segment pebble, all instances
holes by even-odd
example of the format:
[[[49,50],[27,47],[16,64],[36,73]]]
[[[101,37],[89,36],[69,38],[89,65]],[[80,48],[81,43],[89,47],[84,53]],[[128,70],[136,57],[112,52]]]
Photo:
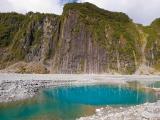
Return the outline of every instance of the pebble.
[[[145,110],[143,108],[139,108],[135,110],[139,113],[141,113]]]
[[[145,118],[151,118],[151,116],[152,116],[149,112],[145,111],[141,113],[141,116]]]
[[[96,109],[96,112],[100,112],[102,110],[100,109]]]

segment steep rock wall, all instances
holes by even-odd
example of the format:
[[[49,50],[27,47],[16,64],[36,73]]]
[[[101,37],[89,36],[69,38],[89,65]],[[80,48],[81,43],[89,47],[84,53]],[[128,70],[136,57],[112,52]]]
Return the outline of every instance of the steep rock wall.
[[[80,12],[75,10],[69,10],[68,17],[64,19],[63,23],[61,35],[59,42],[58,48],[53,58],[45,62],[45,64],[49,66],[48,67],[52,66],[54,69],[55,73],[70,74],[80,73],[85,74],[103,74],[117,71],[121,71],[126,74],[130,74],[129,73],[127,69],[128,68],[134,71],[136,70],[135,61],[130,60],[131,56],[123,54],[123,52],[120,56],[117,48],[120,46],[124,47],[126,46],[124,42],[123,38],[120,38],[118,43],[115,43],[115,40],[110,37],[110,35],[114,31],[110,28],[105,27],[104,32],[105,30],[105,34],[104,38],[100,41],[106,44],[99,45],[97,41],[96,40],[97,38],[95,33],[91,32],[91,30],[93,26],[91,25],[87,25],[82,22],[80,22]],[[108,40],[107,42],[105,36],[107,36]]]
[[[141,40],[141,36],[145,33],[148,34],[143,26],[138,25],[133,23],[124,13],[111,12],[100,9],[93,5],[88,3],[79,4],[76,3],[72,4],[67,4],[64,8],[63,14],[59,16],[52,14],[28,13],[25,15],[21,22],[15,19],[9,21],[8,26],[13,24],[17,26],[16,28],[10,30],[10,32],[14,32],[11,42],[4,47],[0,41],[0,65],[1,69],[7,68],[9,66],[20,61],[24,61],[28,64],[32,63],[43,66],[45,67],[45,71],[49,70],[51,74],[52,73],[65,74],[102,74],[116,72],[116,71],[123,74],[133,74],[143,62],[142,57],[142,50],[141,48],[143,44]],[[160,39],[156,38],[152,45],[146,45],[145,52],[146,64],[149,66],[153,66],[157,64],[160,56],[159,52],[159,43]],[[0,16],[1,24],[3,26],[3,20]],[[5,35],[1,37],[1,40],[5,40]],[[143,31],[144,33],[139,32],[139,31]],[[149,40],[147,38],[147,44]],[[73,5],[76,4],[76,7]]]

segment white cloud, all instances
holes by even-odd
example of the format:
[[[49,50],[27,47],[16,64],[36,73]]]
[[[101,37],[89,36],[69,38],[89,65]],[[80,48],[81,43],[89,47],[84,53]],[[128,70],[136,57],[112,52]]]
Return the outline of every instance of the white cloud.
[[[24,14],[30,11],[36,12],[47,13],[52,13],[56,14],[61,15],[63,10],[63,5],[68,2],[72,2],[74,0],[0,0],[0,12],[10,12],[14,11],[19,13],[23,13]]]
[[[10,3],[6,0],[0,0],[0,12],[12,12],[13,8],[12,4]]]
[[[140,23],[144,25],[150,25],[151,22],[157,18],[159,18],[160,16],[160,9],[159,4],[160,6],[160,0],[78,0],[78,2],[89,2],[94,4],[101,8],[112,11],[123,12],[127,14],[132,20],[133,18],[133,22],[138,23]]]
[[[160,6],[160,0],[77,0],[79,2],[89,2],[94,4],[101,8],[112,11],[123,12],[127,14],[135,23],[140,23],[144,25],[148,25],[155,19],[160,17],[160,9],[159,4]],[[0,0],[0,12],[10,12],[14,11],[19,13],[23,13],[24,14],[30,11],[36,12],[47,13],[52,13],[56,14],[61,15],[63,10],[63,5],[66,3],[76,1],[76,0]]]

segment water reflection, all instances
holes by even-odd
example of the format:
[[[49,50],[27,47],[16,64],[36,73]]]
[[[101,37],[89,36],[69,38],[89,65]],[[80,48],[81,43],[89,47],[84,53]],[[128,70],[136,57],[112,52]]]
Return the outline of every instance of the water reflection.
[[[46,97],[59,100],[62,101],[66,101],[70,103],[82,104],[93,105],[99,105],[97,106],[104,105],[110,105],[115,104],[128,105],[141,104],[147,102],[154,102],[157,100],[156,93],[152,93],[149,91],[145,91],[138,87],[124,86],[118,85],[120,86],[108,85],[97,85],[95,86],[82,86],[78,87],[72,86],[58,87],[51,89],[45,90],[44,92],[46,96]]]

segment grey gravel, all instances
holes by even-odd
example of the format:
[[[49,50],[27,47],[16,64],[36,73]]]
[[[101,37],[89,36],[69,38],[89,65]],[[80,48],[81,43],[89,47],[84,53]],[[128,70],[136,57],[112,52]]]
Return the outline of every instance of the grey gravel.
[[[159,120],[160,118],[160,102],[159,100],[155,103],[147,103],[140,105],[133,106],[125,108],[113,108],[109,106],[105,107],[107,108],[96,109],[96,113],[94,115],[86,117],[82,117],[75,120]]]

